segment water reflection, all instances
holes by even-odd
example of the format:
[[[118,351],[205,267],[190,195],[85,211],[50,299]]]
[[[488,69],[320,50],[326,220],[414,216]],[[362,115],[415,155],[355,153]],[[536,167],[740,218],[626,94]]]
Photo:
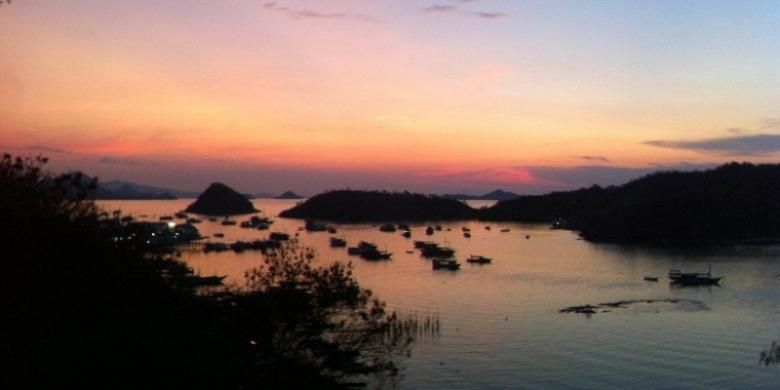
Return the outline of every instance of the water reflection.
[[[435,339],[414,345],[406,365],[402,388],[562,388],[571,387],[616,388],[774,388],[777,372],[756,366],[756,352],[776,337],[780,315],[777,306],[780,247],[736,247],[689,250],[589,244],[568,231],[550,230],[547,226],[507,223],[486,223],[473,221],[444,223],[430,237],[424,233],[429,224],[411,224],[411,238],[379,231],[379,225],[335,225],[338,235],[353,246],[363,239],[393,253],[391,261],[371,262],[347,256],[346,248],[331,248],[329,232],[298,232],[304,221],[275,218],[279,211],[291,207],[295,201],[255,200],[256,207],[275,221],[268,232],[204,221],[197,228],[217,242],[249,241],[268,238],[270,230],[296,235],[303,244],[315,248],[322,262],[353,260],[358,281],[401,313],[436,313],[439,325]],[[260,252],[184,253],[187,262],[203,274],[227,275],[233,283],[242,284],[244,271],[263,263]],[[591,317],[559,314],[560,308],[591,303],[666,299],[700,301],[711,310],[656,310],[653,305],[615,310]],[[414,249],[413,240],[431,240],[453,248],[463,264],[459,272],[438,272]],[[714,273],[726,276],[721,286],[674,288],[666,280],[668,269],[705,270],[711,264]],[[102,202],[134,214],[148,214],[150,218],[173,213],[187,205],[185,201]],[[494,259],[491,264],[477,265],[464,262],[469,255],[482,255]],[[471,230],[472,238],[462,237],[464,225]],[[658,282],[645,281],[644,276],[659,276]],[[225,233],[225,238],[213,238],[215,232]]]

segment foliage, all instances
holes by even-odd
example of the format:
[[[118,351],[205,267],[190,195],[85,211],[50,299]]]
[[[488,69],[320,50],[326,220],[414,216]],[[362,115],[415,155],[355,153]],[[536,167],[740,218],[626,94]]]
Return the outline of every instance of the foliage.
[[[627,242],[650,244],[701,245],[737,241],[780,238],[780,165],[764,164],[730,163],[711,170],[688,172],[657,172],[616,187],[603,188],[595,187],[573,191],[526,197],[499,203],[481,214],[481,218],[549,222],[557,218],[567,219],[569,227],[579,231],[588,241]]]
[[[456,200],[420,194],[371,191],[337,190],[317,195],[294,207],[281,213],[280,216],[290,218],[301,218],[345,222],[396,221],[426,221],[468,219],[474,217],[474,210],[462,202]]]
[[[0,313],[4,319],[0,336],[0,356],[6,363],[0,386],[7,388],[14,383],[25,383],[25,387],[150,387],[189,388],[340,388],[360,375],[396,372],[395,360],[408,346],[400,336],[387,337],[385,331],[396,319],[357,284],[348,265],[315,268],[311,251],[289,247],[270,256],[267,268],[252,271],[247,288],[206,293],[193,288],[191,270],[172,256],[146,253],[134,240],[116,240],[138,230],[129,218],[100,212],[89,197],[96,184],[77,174],[52,175],[44,170],[45,158],[14,158],[6,154],[0,161],[0,247],[6,276],[0,286]]]

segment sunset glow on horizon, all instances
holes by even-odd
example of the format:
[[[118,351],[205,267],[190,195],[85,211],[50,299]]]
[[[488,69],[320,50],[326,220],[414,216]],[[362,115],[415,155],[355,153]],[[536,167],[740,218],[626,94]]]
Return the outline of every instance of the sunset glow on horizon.
[[[779,2],[664,1],[628,2],[457,0],[423,1],[288,1],[218,0],[110,2],[94,0],[51,1],[16,0],[0,9],[0,150],[18,154],[45,154],[59,171],[77,169],[106,180],[115,179],[198,191],[211,181],[222,181],[248,192],[275,192],[290,189],[307,194],[340,187],[478,193],[498,188],[523,193],[568,189],[591,184],[614,184],[659,168],[703,167],[730,161],[777,162],[780,146],[780,16]]]

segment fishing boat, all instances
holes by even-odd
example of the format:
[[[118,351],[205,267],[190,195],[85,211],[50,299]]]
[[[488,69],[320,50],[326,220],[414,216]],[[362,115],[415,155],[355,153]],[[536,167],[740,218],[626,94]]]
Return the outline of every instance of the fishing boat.
[[[471,255],[466,261],[470,263],[483,264],[488,264],[492,262],[492,259],[484,256],[478,255]]]
[[[460,264],[454,259],[438,258],[432,259],[432,269],[435,270],[443,269],[450,270],[460,270]]]
[[[468,232],[464,232],[463,235],[466,238],[470,238],[471,236],[472,235]]]
[[[381,225],[379,230],[383,232],[394,232],[396,231],[396,227],[392,224],[388,224],[390,223]]]
[[[270,239],[276,241],[284,241],[289,240],[290,237],[289,234],[280,232],[272,232],[269,236]]]
[[[405,230],[401,235],[406,238],[410,238],[411,236],[411,231],[409,230]]]
[[[335,237],[330,237],[330,246],[333,247],[345,247],[346,245],[347,244],[345,239],[343,239]]]
[[[712,277],[711,271],[698,273],[685,273],[675,269],[671,269],[668,274],[671,283],[685,286],[700,285],[713,285],[718,284],[723,277]]]
[[[436,258],[445,258],[454,255],[455,251],[454,249],[447,247],[441,247],[436,244],[421,247],[421,253],[423,257]]]

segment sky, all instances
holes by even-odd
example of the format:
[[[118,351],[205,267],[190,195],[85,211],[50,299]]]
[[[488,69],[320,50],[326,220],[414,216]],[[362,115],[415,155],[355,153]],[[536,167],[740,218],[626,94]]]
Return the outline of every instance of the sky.
[[[430,193],[483,193],[499,188],[520,193],[537,193],[619,183],[658,169],[701,169],[729,161],[778,162],[780,148],[780,1],[688,1],[354,0],[280,1],[250,0],[15,0],[0,7],[0,151],[21,155],[45,154],[56,171],[80,170],[104,180],[118,179],[196,191],[218,180],[245,192],[279,192],[290,189],[308,195],[334,188],[405,190]]]

